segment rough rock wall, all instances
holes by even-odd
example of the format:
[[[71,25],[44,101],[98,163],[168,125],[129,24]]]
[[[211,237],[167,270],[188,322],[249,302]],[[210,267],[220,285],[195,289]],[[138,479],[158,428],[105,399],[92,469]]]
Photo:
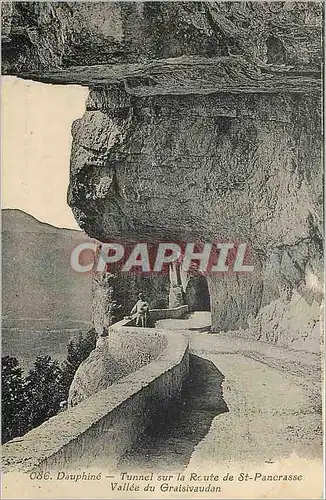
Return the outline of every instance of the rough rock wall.
[[[320,43],[322,28],[322,2],[105,2],[45,2],[16,2],[4,4],[3,11],[4,38],[3,55],[3,72],[56,83],[80,83],[88,86],[122,81],[132,93],[188,93],[191,86],[200,93],[210,92],[214,90],[239,91],[311,90],[319,87],[318,76],[322,57]]]
[[[261,249],[276,246],[280,243],[291,245],[309,236],[309,232],[320,224],[321,166],[319,99],[312,96],[290,95],[247,95],[181,96],[129,97],[122,88],[91,91],[84,117],[74,123],[69,202],[81,226],[91,235],[103,241],[112,238],[186,241],[195,239],[230,238],[251,242],[254,248]]]
[[[86,360],[82,362],[75,374],[72,384],[69,391],[69,397],[68,402],[69,406],[74,406],[102,389],[106,389],[115,382],[125,376],[138,370],[143,366],[156,359],[162,352],[167,345],[167,340],[162,334],[156,331],[146,332],[133,329],[129,330],[126,326],[118,331],[112,331],[102,344],[92,351]]]
[[[213,325],[215,329],[228,329],[246,325],[247,314],[257,313],[262,301],[277,296],[279,276],[274,271],[271,282],[262,283],[260,267],[272,267],[274,255],[280,259],[278,274],[288,274],[293,286],[304,278],[306,265],[310,260],[318,262],[321,242],[321,196],[322,176],[319,139],[320,129],[319,98],[311,96],[289,95],[213,96],[130,98],[120,88],[109,94],[111,102],[116,94],[116,108],[108,107],[107,90],[92,91],[84,117],[73,126],[74,140],[71,165],[70,203],[82,227],[90,234],[102,238],[178,241],[228,239],[249,242],[257,265],[254,275],[211,279]],[[98,142],[95,149],[90,146],[96,134]],[[126,100],[121,108],[121,96],[125,96]]]
[[[298,350],[304,350],[312,352],[319,352],[322,339],[322,330],[320,318],[321,309],[315,300],[310,305],[304,297],[295,291],[292,296],[287,300],[281,298],[263,307],[259,312],[257,316],[248,319],[249,327],[246,336],[259,340],[263,340],[275,343]]]
[[[208,279],[212,301],[213,328],[227,330],[247,326],[250,317],[283,294],[301,293],[305,298],[314,293],[320,274],[322,231],[322,195],[320,85],[322,2],[239,2],[51,3],[22,3],[15,4],[7,15],[3,62],[4,73],[55,83],[77,83],[88,85],[91,89],[84,116],[74,123],[70,181],[68,201],[81,227],[91,236],[103,241],[115,239],[164,241],[228,239],[250,243],[256,268],[254,275]]]
[[[168,276],[147,276],[127,275],[104,273],[97,272],[93,274],[92,287],[92,319],[96,332],[100,335],[105,334],[112,323],[121,320],[124,316],[128,316],[138,299],[138,295],[141,291],[152,309],[168,308],[169,286],[170,288]],[[113,307],[112,316],[109,311],[112,306],[112,301],[115,301],[117,307]],[[112,296],[109,289],[112,288]]]

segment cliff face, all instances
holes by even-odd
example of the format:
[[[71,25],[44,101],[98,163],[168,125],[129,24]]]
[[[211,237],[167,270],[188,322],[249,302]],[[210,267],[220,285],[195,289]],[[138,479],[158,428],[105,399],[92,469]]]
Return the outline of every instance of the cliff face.
[[[145,241],[241,240],[251,245],[255,271],[252,275],[209,279],[214,330],[246,327],[248,317],[255,316],[261,308],[282,296],[297,291],[310,300],[321,300],[316,284],[320,278],[322,197],[320,80],[322,4],[317,2],[251,2],[42,3],[24,2],[8,7],[5,18],[4,73],[55,83],[79,83],[91,87],[84,117],[74,123],[70,181],[68,201],[80,225],[89,235],[102,241],[114,240]]]

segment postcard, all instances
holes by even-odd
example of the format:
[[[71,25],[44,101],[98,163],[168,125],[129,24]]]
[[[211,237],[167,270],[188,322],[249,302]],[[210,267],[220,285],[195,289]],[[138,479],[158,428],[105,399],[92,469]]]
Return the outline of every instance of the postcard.
[[[324,498],[323,417],[324,306],[323,255],[323,1],[250,1],[5,1],[1,3],[2,37],[2,499],[106,499],[165,498],[195,499]]]

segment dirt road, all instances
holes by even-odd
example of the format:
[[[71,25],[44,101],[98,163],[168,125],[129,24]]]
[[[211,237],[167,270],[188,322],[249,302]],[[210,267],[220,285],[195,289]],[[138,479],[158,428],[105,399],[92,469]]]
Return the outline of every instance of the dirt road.
[[[186,320],[164,320],[159,322],[158,328],[178,329],[189,336],[192,356],[191,377],[184,394],[183,406],[179,414],[168,423],[162,423],[160,429],[147,436],[121,463],[133,469],[146,467],[157,470],[178,470],[187,466],[195,467],[208,461],[228,466],[233,463],[271,463],[294,453],[299,457],[319,459],[322,455],[322,441],[320,357],[315,354],[288,350],[266,343],[237,338],[229,334],[208,334],[209,313],[197,313]]]

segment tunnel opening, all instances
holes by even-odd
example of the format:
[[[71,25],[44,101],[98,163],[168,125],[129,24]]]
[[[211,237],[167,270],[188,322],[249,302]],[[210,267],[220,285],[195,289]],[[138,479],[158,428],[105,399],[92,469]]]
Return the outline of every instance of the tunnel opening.
[[[200,311],[211,311],[211,300],[207,280],[205,276],[194,276],[190,278],[185,291],[184,298],[185,302],[188,306],[189,312]]]
[[[267,60],[268,64],[277,64],[279,65],[286,64],[286,51],[282,42],[282,41],[277,38],[273,36],[269,36],[266,41],[267,53]]]

